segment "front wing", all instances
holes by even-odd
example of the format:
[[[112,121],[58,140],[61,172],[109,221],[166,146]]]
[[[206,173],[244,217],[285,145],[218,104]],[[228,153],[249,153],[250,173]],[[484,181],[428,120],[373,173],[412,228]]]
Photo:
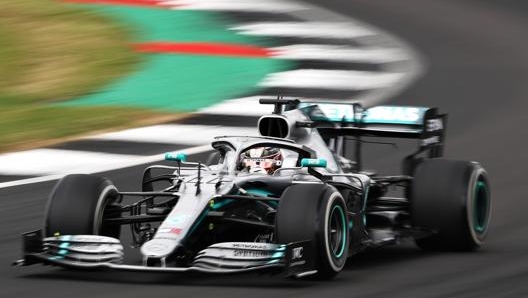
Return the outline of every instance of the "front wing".
[[[294,243],[282,244],[243,242],[230,242],[213,244],[197,254],[190,267],[170,267],[165,264],[165,260],[161,260],[154,266],[147,266],[146,262],[142,265],[128,265],[122,263],[124,254],[122,245],[118,239],[103,236],[89,235],[64,235],[56,237],[42,238],[42,231],[40,230],[23,234],[23,258],[13,264],[24,266],[38,263],[74,269],[133,271],[175,273],[194,272],[223,274],[240,273],[255,271],[282,272],[289,276],[302,276],[316,273],[315,269],[312,242],[308,240]]]

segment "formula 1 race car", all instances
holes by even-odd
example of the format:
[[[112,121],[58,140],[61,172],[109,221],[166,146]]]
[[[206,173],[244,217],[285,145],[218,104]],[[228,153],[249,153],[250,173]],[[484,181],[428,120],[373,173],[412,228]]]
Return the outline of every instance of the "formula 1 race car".
[[[438,114],[436,108],[393,106],[378,106],[366,109],[357,104],[303,102],[281,98],[277,99],[261,99],[260,104],[274,104],[274,113],[261,117],[258,122],[259,136],[220,136],[213,140],[212,163],[188,162],[184,153],[166,153],[165,159],[174,165],[149,166],[144,172],[141,192],[120,192],[107,178],[83,174],[69,175],[58,181],[49,198],[43,229],[23,234],[23,258],[15,263],[22,266],[40,263],[78,269],[107,269],[140,271],[230,273],[254,271],[281,272],[288,276],[300,277],[311,275],[321,279],[331,278],[342,270],[347,258],[367,248],[395,243],[404,238],[413,238],[420,248],[432,250],[474,250],[486,239],[491,209],[491,197],[487,173],[479,163],[442,159],[447,115]],[[365,171],[362,166],[362,146],[364,139],[368,137],[417,139],[419,144],[416,151],[403,159],[402,175],[385,176]],[[123,237],[141,251],[142,263],[125,264],[124,257]],[[348,158],[344,155],[346,143],[354,142],[354,158]],[[401,197],[389,196],[388,190],[400,188]],[[121,237],[122,226],[129,226],[132,234]]]

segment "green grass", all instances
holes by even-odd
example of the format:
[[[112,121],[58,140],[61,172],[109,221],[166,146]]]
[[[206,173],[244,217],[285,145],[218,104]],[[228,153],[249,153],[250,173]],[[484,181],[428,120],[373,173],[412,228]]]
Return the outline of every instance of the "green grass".
[[[53,0],[0,0],[0,140],[0,151],[31,147],[37,144],[53,142],[53,140],[111,127],[121,127],[137,123],[139,118],[147,121],[164,115],[158,113],[122,108],[77,108],[49,107],[49,103],[71,99],[95,90],[122,76],[135,70],[140,61],[139,55],[130,50],[128,43],[132,33],[109,19],[92,11],[69,5]]]
[[[37,146],[43,146],[68,139],[70,137],[88,133],[102,132],[114,129],[130,127],[131,122],[137,125],[144,124],[150,124],[165,120],[172,119],[173,115],[163,117],[158,114],[138,110],[107,107],[61,107],[42,105],[35,105],[7,109],[3,111],[0,120],[0,151],[6,151],[16,149],[25,149]]]

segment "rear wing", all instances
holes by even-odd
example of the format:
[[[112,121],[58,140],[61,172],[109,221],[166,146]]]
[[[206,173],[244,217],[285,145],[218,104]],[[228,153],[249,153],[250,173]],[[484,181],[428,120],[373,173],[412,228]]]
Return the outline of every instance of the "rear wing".
[[[443,148],[447,118],[447,114],[439,114],[437,108],[387,105],[364,108],[357,104],[319,103],[302,102],[297,107],[316,123],[320,134],[326,139],[348,136],[354,137],[358,140],[363,137],[403,138],[419,140],[419,149],[413,156],[422,152],[428,152],[429,157],[440,157],[443,153]]]

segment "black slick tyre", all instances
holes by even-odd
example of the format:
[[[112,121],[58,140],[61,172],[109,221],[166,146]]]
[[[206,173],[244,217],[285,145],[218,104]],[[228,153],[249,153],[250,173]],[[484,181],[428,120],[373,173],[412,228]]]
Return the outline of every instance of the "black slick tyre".
[[[282,195],[279,203],[276,220],[276,241],[284,244],[307,240],[311,240],[315,254],[315,262],[317,271],[316,278],[323,279],[332,278],[342,270],[346,262],[350,240],[348,228],[349,223],[345,201],[340,193],[334,187],[324,184],[299,184],[288,187]]]
[[[411,220],[414,227],[427,229],[437,232],[427,237],[416,239],[417,245],[423,249],[434,250],[469,251],[479,247],[484,241],[487,235],[491,210],[491,195],[487,173],[482,166],[474,162],[433,159],[422,162],[416,169],[410,193],[410,200]]]
[[[49,198],[46,209],[44,233],[46,237],[57,235],[101,235],[119,238],[120,232],[120,225],[105,224],[102,219],[120,215],[118,203],[119,196],[116,188],[107,178],[92,175],[80,174],[74,174],[68,175],[58,181]]]

